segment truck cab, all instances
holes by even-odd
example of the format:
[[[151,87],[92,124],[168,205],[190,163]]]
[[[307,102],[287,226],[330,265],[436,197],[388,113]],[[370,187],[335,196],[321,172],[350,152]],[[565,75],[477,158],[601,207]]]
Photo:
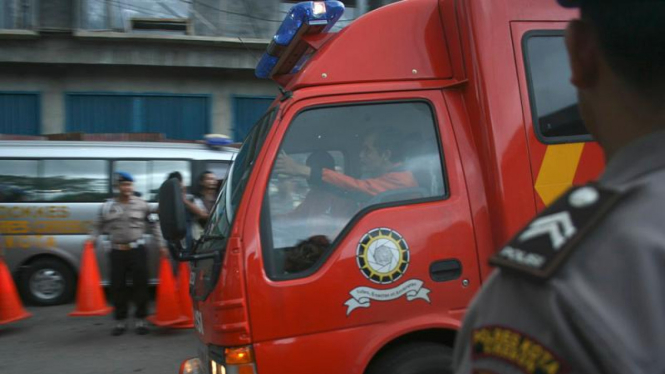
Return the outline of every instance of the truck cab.
[[[283,92],[252,130],[236,158],[203,237],[192,256],[192,294],[199,340],[199,357],[182,363],[181,373],[416,373],[447,372],[456,333],[471,299],[492,272],[486,260],[524,224],[570,186],[596,178],[604,166],[603,154],[582,124],[571,84],[562,32],[575,11],[559,8],[554,1],[524,0],[404,0],[366,14],[336,34],[328,32],[344,6],[336,0],[295,4],[258,66],[257,75],[275,80]]]

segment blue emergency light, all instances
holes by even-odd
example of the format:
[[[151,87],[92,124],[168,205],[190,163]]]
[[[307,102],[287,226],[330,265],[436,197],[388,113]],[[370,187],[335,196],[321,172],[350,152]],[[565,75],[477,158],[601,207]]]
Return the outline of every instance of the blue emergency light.
[[[301,66],[301,60],[310,47],[301,38],[305,35],[325,33],[330,30],[343,14],[345,5],[339,1],[309,1],[296,4],[291,8],[256,67],[255,74],[258,78],[270,78],[274,75],[288,74],[297,72]]]
[[[205,136],[205,143],[209,146],[215,147],[228,145],[234,143],[234,141],[228,137],[223,135],[215,134],[209,134]]]

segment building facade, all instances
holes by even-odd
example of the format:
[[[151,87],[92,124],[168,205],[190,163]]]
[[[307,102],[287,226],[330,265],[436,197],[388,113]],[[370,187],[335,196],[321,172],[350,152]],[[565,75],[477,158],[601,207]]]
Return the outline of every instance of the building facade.
[[[206,133],[221,133],[240,141],[255,120],[261,115],[279,91],[273,82],[254,78],[254,67],[293,1],[257,0],[0,0],[0,134],[42,135],[75,132],[91,133],[156,132],[173,139],[200,139]],[[346,0],[347,11],[339,27],[343,27],[361,14],[393,1],[387,0]]]

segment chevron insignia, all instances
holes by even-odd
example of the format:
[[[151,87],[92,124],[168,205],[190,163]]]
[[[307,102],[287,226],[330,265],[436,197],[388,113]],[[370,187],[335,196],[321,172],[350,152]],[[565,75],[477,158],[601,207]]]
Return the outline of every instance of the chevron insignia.
[[[571,189],[544,211],[524,229],[490,259],[490,264],[495,266],[540,280],[549,279],[565,261],[576,246],[616,204],[625,195],[611,190],[605,189],[593,184]]]

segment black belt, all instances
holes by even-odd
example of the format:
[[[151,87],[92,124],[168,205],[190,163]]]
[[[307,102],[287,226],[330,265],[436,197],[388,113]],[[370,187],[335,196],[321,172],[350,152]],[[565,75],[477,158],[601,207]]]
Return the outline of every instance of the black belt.
[[[138,240],[133,242],[125,243],[114,243],[112,244],[112,248],[121,250],[125,250],[134,249],[139,247],[145,244],[144,240],[140,239]]]

